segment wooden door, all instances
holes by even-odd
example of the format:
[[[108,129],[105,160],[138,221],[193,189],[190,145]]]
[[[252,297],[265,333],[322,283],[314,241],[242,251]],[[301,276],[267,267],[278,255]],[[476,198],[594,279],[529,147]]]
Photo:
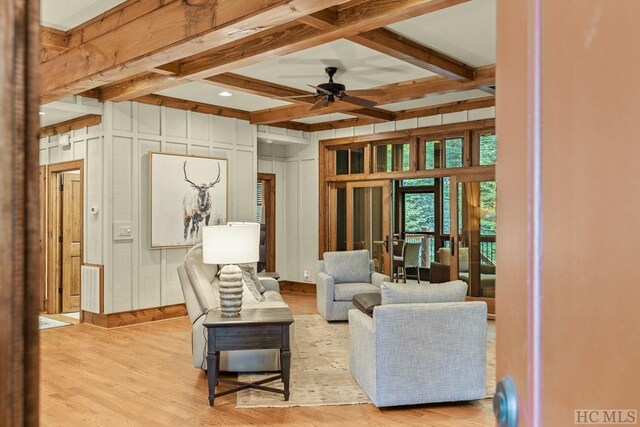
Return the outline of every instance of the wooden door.
[[[62,282],[62,312],[70,312],[79,311],[80,305],[80,272],[82,260],[82,187],[79,173],[63,173],[62,220],[62,256],[61,260]]]
[[[587,0],[533,0],[528,2],[498,1],[497,102],[497,131],[499,160],[497,166],[498,214],[497,353],[497,377],[512,376],[518,396],[519,426],[569,426],[577,422],[596,424],[637,423],[640,409],[640,318],[637,311],[640,291],[637,280],[640,227],[638,220],[640,181],[637,136],[640,131],[640,78],[640,25],[640,2],[635,0],[607,1]]]
[[[391,206],[390,181],[347,182],[346,192],[347,221],[346,225],[347,243],[347,250],[367,249],[375,263],[376,271],[389,275],[391,274],[392,255],[390,254]]]

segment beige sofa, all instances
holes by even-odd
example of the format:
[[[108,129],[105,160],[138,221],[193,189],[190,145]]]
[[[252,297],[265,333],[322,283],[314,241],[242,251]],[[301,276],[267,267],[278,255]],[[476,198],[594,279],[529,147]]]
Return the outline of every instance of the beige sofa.
[[[188,312],[192,325],[192,342],[193,364],[195,368],[207,369],[206,362],[207,343],[206,334],[206,329],[203,325],[206,312],[212,309],[219,308],[219,280],[216,276],[218,269],[216,265],[204,264],[202,260],[202,247],[199,243],[188,252],[183,262],[177,269]],[[221,352],[220,363],[220,370],[234,372],[252,372],[275,371],[280,369],[279,350],[252,350]],[[259,278],[266,290],[263,294],[264,302],[251,301],[246,291],[243,297],[243,309],[278,307],[288,307],[279,292],[279,284],[274,278]]]

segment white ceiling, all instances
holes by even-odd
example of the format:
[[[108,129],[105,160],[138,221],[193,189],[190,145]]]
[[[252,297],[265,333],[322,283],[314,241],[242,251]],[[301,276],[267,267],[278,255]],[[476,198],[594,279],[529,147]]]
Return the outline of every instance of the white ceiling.
[[[57,28],[63,30],[67,30],[85,22],[98,15],[124,2],[124,0],[41,0],[41,23],[46,26]]]
[[[77,118],[87,114],[83,112],[77,112],[60,110],[51,108],[47,108],[46,106],[41,106],[40,111],[46,114],[39,116],[40,120],[40,126],[43,127],[59,123]]]
[[[338,40],[330,43],[232,71],[238,74],[303,90],[314,91],[307,84],[318,84],[328,80],[323,67],[335,65],[339,69],[334,80],[347,86],[347,90],[364,89],[396,82],[432,76],[433,73],[346,40]],[[495,63],[496,28],[496,0],[473,0],[405,21],[386,27],[422,44],[444,52],[473,66],[481,66]],[[290,104],[282,101],[226,89],[209,84],[193,82],[158,92],[159,94],[194,101],[251,111]],[[65,29],[72,28],[123,2],[125,0],[42,0],[41,19],[44,25]],[[380,108],[395,111],[487,96],[484,92],[475,90],[434,96],[393,104],[381,105]],[[354,117],[349,115],[336,113],[295,120],[304,123],[315,123]],[[49,112],[40,119],[50,124],[57,119],[54,113]],[[233,93],[233,97],[222,97],[218,94],[225,89]],[[68,111],[61,121],[70,119]]]
[[[388,26],[388,28],[420,43],[448,54],[473,66],[479,66],[492,64],[496,62],[496,0],[471,0],[471,1],[437,11]]]
[[[281,106],[290,104],[290,103],[265,97],[249,94],[235,90],[222,88],[209,83],[191,82],[182,85],[156,92],[157,94],[198,102],[251,111]],[[218,94],[224,91],[232,93],[232,97],[223,97]]]
[[[385,55],[373,50],[346,40],[338,40],[329,43],[304,50],[278,58],[235,70],[234,73],[299,89],[313,91],[307,84],[315,85],[328,81],[328,77],[323,69],[327,66],[335,66],[339,69],[334,77],[335,81],[344,84],[349,89],[364,89],[405,80],[434,76],[435,74],[407,63]]]

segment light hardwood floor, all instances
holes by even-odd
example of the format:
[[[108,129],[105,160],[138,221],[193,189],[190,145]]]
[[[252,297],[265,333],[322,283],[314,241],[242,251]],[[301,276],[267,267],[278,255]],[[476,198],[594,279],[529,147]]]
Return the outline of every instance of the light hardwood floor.
[[[495,424],[489,399],[471,403],[426,405],[388,409],[379,409],[372,405],[356,405],[290,408],[235,409],[236,396],[232,394],[217,399],[214,408],[208,406],[206,374],[191,366],[190,325],[188,317],[107,330],[84,324],[41,331],[41,385],[40,389],[41,425],[46,426],[189,426],[214,425],[276,425],[280,426],[347,425],[397,426],[404,425],[437,426],[486,426]],[[295,315],[315,313],[315,295],[282,292]]]

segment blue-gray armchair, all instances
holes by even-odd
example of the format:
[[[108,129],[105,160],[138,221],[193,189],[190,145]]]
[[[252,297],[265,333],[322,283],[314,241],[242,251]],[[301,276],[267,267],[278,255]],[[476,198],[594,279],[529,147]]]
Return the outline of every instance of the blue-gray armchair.
[[[353,309],[352,299],[355,294],[378,292],[383,281],[390,281],[389,276],[375,272],[374,261],[370,259],[368,250],[355,250],[357,251],[324,252],[324,261],[318,261],[317,277],[317,310],[326,321],[348,320],[348,310]]]

